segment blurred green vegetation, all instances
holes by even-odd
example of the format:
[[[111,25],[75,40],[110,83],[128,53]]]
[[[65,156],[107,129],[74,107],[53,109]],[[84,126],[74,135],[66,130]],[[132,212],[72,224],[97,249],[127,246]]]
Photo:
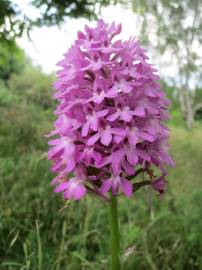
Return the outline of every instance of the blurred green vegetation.
[[[12,74],[19,74],[22,70],[24,68],[25,62],[25,56],[23,50],[16,45],[15,42],[11,41],[4,40],[0,40],[0,80],[4,80],[5,82],[10,78]]]
[[[47,144],[44,136],[51,128],[51,124],[54,118],[53,113],[54,103],[52,99],[52,86],[53,76],[44,75],[40,70],[27,64],[20,74],[13,73],[7,81],[0,80],[0,199],[0,270],[86,270],[104,270],[108,269],[109,245],[108,210],[106,205],[95,198],[89,197],[79,202],[71,202],[63,210],[59,211],[66,204],[61,197],[53,193],[50,182],[53,177],[49,171],[50,165],[46,158]],[[168,179],[168,190],[163,199],[158,198],[156,194],[147,189],[141,190],[131,199],[121,198],[119,202],[121,242],[122,262],[126,270],[142,269],[163,270],[197,270],[202,269],[202,237],[201,233],[202,223],[202,202],[201,179],[202,171],[201,162],[202,144],[202,125],[200,121],[196,122],[192,131],[187,131],[184,127],[177,105],[173,102],[172,113],[172,119],[169,124],[171,128],[171,151],[176,163],[176,169],[171,169]],[[165,89],[171,96],[172,89],[166,87]]]

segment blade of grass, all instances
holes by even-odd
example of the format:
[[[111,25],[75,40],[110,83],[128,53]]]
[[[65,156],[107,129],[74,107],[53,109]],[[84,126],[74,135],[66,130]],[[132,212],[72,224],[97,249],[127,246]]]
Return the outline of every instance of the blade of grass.
[[[38,220],[36,220],[36,229],[37,239],[38,255],[38,270],[42,270],[42,245],[40,237],[40,232],[39,227]]]

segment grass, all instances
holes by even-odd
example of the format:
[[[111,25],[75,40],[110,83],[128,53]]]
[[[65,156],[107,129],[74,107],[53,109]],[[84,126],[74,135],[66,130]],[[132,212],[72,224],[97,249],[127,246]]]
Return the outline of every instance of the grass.
[[[64,207],[64,200],[53,193],[50,183],[52,176],[49,171],[49,163],[46,158],[47,145],[43,135],[49,130],[52,119],[51,111],[40,104],[40,99],[35,103],[31,101],[22,101],[12,95],[7,99],[3,97],[4,101],[0,109],[0,199],[0,270],[92,270],[96,269],[103,270],[108,269],[109,232],[108,223],[108,206],[94,198],[88,197],[80,202],[72,202]],[[163,199],[159,199],[151,190],[145,189],[138,192],[132,199],[120,198],[119,207],[122,263],[125,270],[143,269],[162,270],[197,270],[202,269],[202,238],[201,234],[202,224],[202,197],[201,182],[202,168],[201,163],[202,143],[202,126],[198,124],[189,132],[176,123],[171,127],[171,151],[176,163],[176,169],[171,169],[168,179],[168,190]]]

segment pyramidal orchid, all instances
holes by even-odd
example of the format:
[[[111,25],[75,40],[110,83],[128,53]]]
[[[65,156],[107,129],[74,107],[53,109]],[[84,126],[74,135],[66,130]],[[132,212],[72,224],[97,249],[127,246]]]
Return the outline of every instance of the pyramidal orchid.
[[[107,24],[103,20],[99,20],[95,28],[85,27],[85,32],[78,32],[77,39],[58,64],[60,69],[57,73],[57,80],[54,85],[55,91],[54,97],[59,102],[55,114],[57,118],[54,124],[54,130],[48,135],[57,137],[49,141],[51,147],[48,153],[48,157],[52,162],[52,171],[57,174],[52,183],[55,187],[55,192],[62,192],[65,199],[80,200],[88,194],[92,194],[106,201],[111,202],[112,216],[116,214],[115,208],[117,195],[122,195],[130,197],[140,188],[147,185],[160,194],[164,192],[166,184],[166,165],[175,165],[168,153],[169,148],[167,142],[170,133],[163,123],[169,118],[167,108],[170,102],[166,99],[165,94],[160,88],[159,77],[156,73],[156,69],[150,64],[144,50],[136,39],[130,38],[127,42],[116,38],[121,33],[121,25]],[[147,180],[141,181],[137,180],[140,173],[144,173]],[[111,269],[119,269],[118,262],[112,262],[112,265],[118,264]],[[156,176],[153,171],[154,166],[160,173]],[[113,244],[118,245],[115,238]]]

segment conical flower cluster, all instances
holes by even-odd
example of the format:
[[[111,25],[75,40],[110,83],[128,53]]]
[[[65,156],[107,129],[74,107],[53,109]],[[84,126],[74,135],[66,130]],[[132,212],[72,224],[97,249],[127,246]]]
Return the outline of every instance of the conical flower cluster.
[[[53,86],[56,90],[54,97],[60,102],[55,112],[57,119],[54,124],[55,129],[49,135],[57,137],[49,142],[51,146],[47,156],[53,162],[52,169],[57,175],[53,182],[56,186],[55,192],[64,192],[64,198],[77,200],[89,193],[95,194],[107,200],[107,192],[111,190],[113,195],[122,194],[129,196],[144,184],[149,184],[160,193],[164,191],[166,170],[164,165],[174,165],[168,153],[167,141],[169,133],[167,128],[162,122],[168,119],[167,109],[169,102],[161,90],[158,82],[159,78],[153,66],[148,63],[148,58],[145,54],[145,50],[140,47],[139,42],[132,38],[127,41],[117,40],[117,36],[121,31],[121,25],[115,26],[115,24],[108,25],[103,20],[99,20],[95,28],[85,27],[85,32],[78,32],[78,37],[74,44],[64,56],[63,60],[57,64],[61,67],[57,74],[57,80]],[[134,182],[134,176],[141,172],[145,172],[150,180],[138,183]],[[160,177],[155,176],[152,170],[153,166],[159,168]]]

